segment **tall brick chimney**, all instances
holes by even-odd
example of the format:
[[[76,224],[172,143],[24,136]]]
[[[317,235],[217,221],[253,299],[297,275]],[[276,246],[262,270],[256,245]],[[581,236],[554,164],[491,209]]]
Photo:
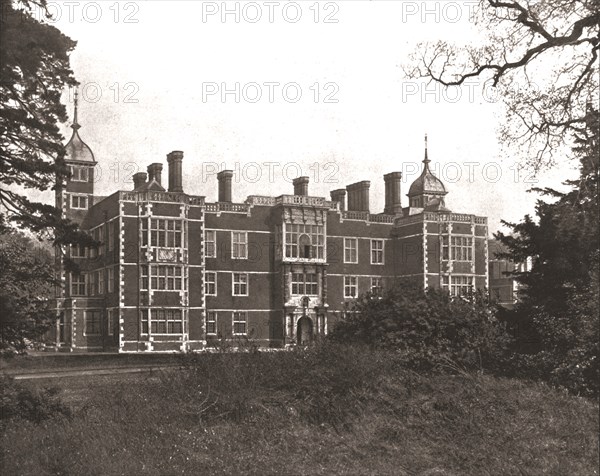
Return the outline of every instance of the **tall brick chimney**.
[[[173,151],[167,155],[167,160],[169,167],[169,181],[168,192],[183,192],[182,183],[182,161],[184,153],[181,151]]]
[[[335,202],[339,202],[340,204],[340,211],[344,211],[346,207],[345,203],[346,201],[346,189],[338,189],[330,192],[331,200]]]
[[[308,191],[309,177],[305,176],[301,176],[293,180],[294,191],[294,195],[307,196],[308,196]]]
[[[155,181],[160,185],[162,186],[161,179],[163,165],[160,163],[154,163],[149,165],[147,169],[148,171],[148,181],[150,182]]]
[[[385,189],[385,201],[384,214],[397,215],[402,213],[401,198],[401,184],[402,172],[393,172],[388,174],[384,175]]]
[[[147,179],[147,174],[144,172],[139,172],[133,175],[134,189],[135,190],[142,186],[146,183]]]
[[[357,183],[349,185],[346,188],[348,192],[348,211],[362,211],[369,212],[369,197],[370,181],[362,181]]]
[[[232,184],[233,170],[223,170],[217,174],[218,184],[218,202],[232,202]]]

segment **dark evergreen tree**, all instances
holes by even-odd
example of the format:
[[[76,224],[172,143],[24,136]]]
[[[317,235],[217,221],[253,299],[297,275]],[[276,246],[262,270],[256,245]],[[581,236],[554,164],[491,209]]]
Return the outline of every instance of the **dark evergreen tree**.
[[[598,393],[598,340],[599,300],[598,273],[600,250],[598,181],[600,153],[598,110],[589,106],[585,130],[577,134],[575,151],[580,159],[580,176],[578,180],[565,182],[572,188],[565,194],[549,188],[535,190],[555,200],[551,201],[538,200],[535,219],[527,215],[521,223],[504,223],[512,228],[511,234],[498,233],[496,237],[508,248],[504,257],[520,263],[530,258],[532,265],[531,270],[514,274],[516,278],[523,286],[515,310],[505,312],[504,317],[515,331],[517,352],[526,356],[521,361],[531,374],[585,393]]]
[[[0,217],[6,221],[47,237],[52,237],[57,245],[76,243],[87,244],[93,243],[86,235],[78,230],[77,225],[61,217],[60,210],[51,205],[30,200],[27,195],[28,190],[43,191],[56,189],[69,172],[64,164],[64,138],[59,131],[58,124],[67,120],[65,107],[59,100],[65,87],[77,85],[70,66],[69,55],[76,43],[53,26],[36,20],[30,13],[34,5],[45,10],[46,0],[23,0],[17,3],[10,0],[0,0],[2,9],[0,19]]]

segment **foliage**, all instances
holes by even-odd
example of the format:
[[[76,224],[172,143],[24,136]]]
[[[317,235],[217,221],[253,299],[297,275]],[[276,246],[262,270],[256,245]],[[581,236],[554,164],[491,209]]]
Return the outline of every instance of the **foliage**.
[[[0,228],[0,284],[0,350],[11,349],[21,351],[26,348],[27,341],[39,340],[40,336],[52,326],[57,317],[55,312],[52,308],[53,286],[55,284],[53,262],[53,258],[49,250],[44,248],[22,233]]]
[[[566,183],[573,188],[565,194],[549,189],[537,190],[554,198],[553,202],[538,201],[535,220],[527,215],[521,223],[505,223],[512,228],[512,235],[500,233],[496,235],[507,248],[506,257],[516,262],[533,261],[530,271],[515,274],[515,278],[523,285],[519,302],[513,311],[505,313],[504,317],[516,331],[516,350],[522,354],[523,371],[585,394],[598,395],[600,371],[598,346],[599,328],[598,318],[600,314],[598,273],[600,258],[600,248],[598,178],[600,154],[599,112],[595,110],[588,120],[586,133],[578,135],[577,153],[581,163],[579,180]]]
[[[64,138],[59,131],[58,123],[66,121],[66,110],[59,100],[65,87],[77,85],[70,66],[69,55],[76,43],[51,25],[36,20],[29,12],[34,5],[45,10],[46,0],[33,1],[29,0],[21,1],[19,6],[11,0],[1,0],[2,14],[0,18],[1,25],[0,74],[2,78],[0,86],[0,204],[3,210],[0,214],[2,222],[12,222],[35,233],[52,236],[56,244],[90,244],[94,243],[86,234],[78,230],[77,225],[61,216],[61,211],[54,206],[29,200],[25,190],[45,191],[58,188],[67,176],[68,170],[64,163]]]
[[[20,384],[13,379],[5,375],[0,375],[0,420],[16,419],[27,420],[37,423],[52,418],[60,416],[70,416],[70,410],[61,400],[59,396],[59,389],[54,387],[38,389],[32,389]]]
[[[562,154],[561,145],[569,143],[572,133],[584,131],[590,102],[598,104],[599,76],[598,60],[600,12],[598,0],[479,0],[472,19],[485,39],[477,46],[452,44],[446,41],[419,45],[407,73],[409,77],[429,79],[445,86],[460,86],[476,79],[496,88],[506,106],[506,118],[501,130],[502,141],[517,153],[525,151],[527,165],[535,169],[552,164],[557,152]]]
[[[73,408],[72,417],[47,420],[37,424],[19,418],[6,422],[0,433],[1,456],[5,474],[306,474],[317,475],[344,474],[594,474],[598,456],[598,407],[592,402],[534,383],[469,374],[424,376],[402,368],[402,356],[393,351],[380,351],[357,346],[328,345],[303,351],[225,353],[185,356],[179,369],[169,369],[160,373],[73,377],[59,381]],[[36,381],[28,381],[27,386],[36,387]]]
[[[501,364],[508,337],[495,317],[494,308],[484,293],[477,292],[465,297],[453,297],[443,290],[429,289],[425,292],[419,287],[409,284],[401,284],[383,293],[382,298],[368,294],[358,299],[349,317],[337,325],[330,336],[334,341],[366,344],[380,348],[393,349],[402,354],[404,360],[409,367],[419,371],[440,367],[456,366],[471,369],[493,369]]]

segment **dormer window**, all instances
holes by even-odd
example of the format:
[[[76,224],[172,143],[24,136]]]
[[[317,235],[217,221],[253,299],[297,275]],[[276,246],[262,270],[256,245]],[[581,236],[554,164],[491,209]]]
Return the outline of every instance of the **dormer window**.
[[[70,166],[70,170],[71,176],[70,180],[76,182],[88,182],[88,167],[80,166]]]

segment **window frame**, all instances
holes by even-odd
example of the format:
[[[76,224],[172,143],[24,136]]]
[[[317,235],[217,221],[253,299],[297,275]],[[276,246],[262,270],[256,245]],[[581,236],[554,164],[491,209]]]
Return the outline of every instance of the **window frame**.
[[[370,255],[371,261],[371,265],[385,265],[385,239],[370,239],[370,248],[371,252]],[[381,255],[381,261],[374,260],[374,258],[379,252]],[[376,249],[373,245],[377,243],[381,243],[381,249]]]
[[[114,336],[114,326],[115,324],[114,315],[117,310],[115,309],[110,309],[108,310],[107,311],[107,336]]]
[[[358,277],[356,276],[351,276],[348,275],[344,276],[344,283],[343,281],[344,289],[344,298],[347,299],[356,299],[358,296]],[[346,292],[354,287],[355,293],[354,295],[350,295]],[[348,280],[353,280],[355,284],[350,283],[349,285]]]
[[[70,284],[70,296],[87,296],[87,282],[86,273],[74,274],[76,273],[71,273]],[[73,286],[79,286],[77,292],[73,292]],[[74,277],[80,278],[75,283]],[[84,289],[82,294],[81,289]]]
[[[114,287],[115,281],[115,270],[114,266],[112,266],[107,268],[107,293],[114,293],[115,285]]]
[[[358,238],[354,237],[344,237],[344,255],[343,259],[345,264],[359,264],[358,255]],[[354,251],[354,260],[350,259],[347,259],[347,252],[349,251],[351,255],[350,258],[352,257],[352,251]],[[348,246],[348,243],[354,242],[354,249],[352,249],[352,246]]]
[[[245,297],[249,296],[249,274],[246,272],[232,272],[232,296],[240,296]],[[236,286],[241,286],[245,285],[245,294],[241,293],[236,293]],[[241,281],[237,281],[237,285],[236,282],[236,277],[237,275],[241,276],[245,276],[245,284]]]
[[[207,336],[216,336],[217,334],[217,328],[218,316],[216,311],[207,311],[206,316],[205,328],[205,332]],[[209,324],[212,324],[215,328],[211,331],[213,332],[209,331]],[[215,319],[211,319],[211,315],[213,318]]]
[[[217,253],[216,251],[217,247],[217,235],[216,230],[205,230],[205,243],[204,248],[205,258],[217,258]],[[212,244],[212,251],[213,252],[209,253],[209,244]],[[212,239],[209,239],[209,235],[212,235]]]
[[[248,336],[248,311],[232,311],[232,336]],[[240,324],[243,323],[244,327],[244,332],[236,332],[236,324]],[[239,319],[240,315],[244,317],[244,321]],[[237,315],[238,319],[235,319]]]
[[[75,182],[88,183],[90,174],[89,173],[89,167],[85,166],[71,165],[69,167],[71,175],[69,181]],[[81,178],[82,175],[85,175],[85,178]],[[75,173],[76,170],[79,173]],[[86,172],[83,174],[80,172]]]
[[[106,270],[102,269],[97,271],[97,283],[98,295],[102,295],[105,294],[105,284],[106,286],[105,279],[105,271]]]
[[[204,285],[205,283],[204,292],[205,296],[217,296],[217,272],[215,271],[205,271],[205,278]],[[214,288],[213,292],[211,294],[208,290],[211,283]],[[214,280],[210,281],[208,279],[208,275],[212,275],[214,276]]]
[[[318,277],[317,273],[292,272],[291,287],[291,296],[319,296],[318,287]],[[296,278],[301,277],[301,280]],[[306,278],[311,277],[310,280]]]
[[[112,252],[114,249],[114,244],[115,220],[108,222],[108,227],[107,240],[106,245],[107,243],[107,252]]]
[[[182,310],[178,308],[149,308],[148,325],[147,329],[150,335],[180,335],[184,334],[184,314]],[[173,331],[173,323],[179,323],[181,327],[179,332]],[[161,324],[164,324],[163,332],[161,332]],[[179,319],[175,318],[178,314]],[[155,330],[155,323],[157,331]]]
[[[85,194],[71,194],[70,207],[70,209],[77,210],[88,210],[89,208],[89,196]],[[81,200],[84,200],[85,204],[85,206],[81,206]],[[76,198],[77,200],[77,207],[75,204]]]
[[[231,259],[248,259],[248,231],[231,231]],[[245,241],[238,241],[235,240],[236,234],[238,237],[243,236]],[[243,257],[239,252],[242,245],[244,253]]]
[[[380,297],[382,293],[384,288],[383,283],[383,278],[381,277],[371,277],[370,280],[370,293],[374,295]],[[375,286],[374,283],[376,281],[380,284],[377,286]]]
[[[84,312],[84,317],[83,336],[102,336],[103,314],[101,309],[86,309]],[[91,322],[95,322],[94,330],[96,330],[97,325],[97,332],[91,332],[87,329]],[[97,320],[90,320],[90,314],[97,317]]]

